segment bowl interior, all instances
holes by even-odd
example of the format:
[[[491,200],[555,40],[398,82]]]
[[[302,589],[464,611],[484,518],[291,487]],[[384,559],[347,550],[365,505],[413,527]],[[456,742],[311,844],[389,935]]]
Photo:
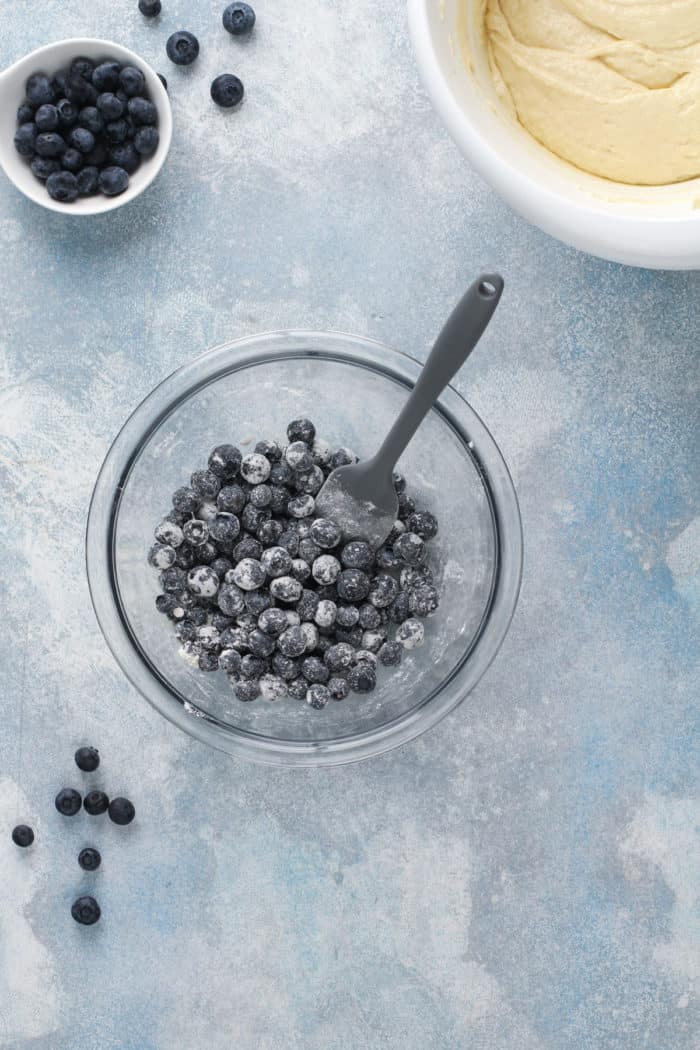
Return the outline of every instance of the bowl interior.
[[[430,702],[467,658],[488,615],[498,571],[499,539],[488,487],[475,451],[469,448],[468,438],[443,410],[432,411],[399,464],[419,505],[437,514],[441,533],[431,545],[433,563],[442,582],[442,603],[438,614],[427,622],[425,646],[408,655],[398,673],[385,670],[373,695],[354,696],[319,713],[296,701],[242,703],[236,699],[224,673],[203,674],[182,660],[171,624],[154,610],[158,579],[144,561],[156,524],[169,509],[171,493],[204,464],[212,447],[227,440],[245,448],[264,436],[284,441],[286,422],[302,413],[314,419],[318,434],[334,445],[348,445],[363,458],[373,452],[406,398],[408,382],[380,367],[334,355],[290,350],[226,369],[201,381],[164,410],[136,449],[121,487],[113,516],[110,546],[114,592],[125,624],[140,658],[180,704],[217,720],[222,730],[260,735],[273,741],[324,742],[374,732]]]
[[[77,38],[50,44],[25,56],[0,75],[0,163],[8,176],[27,197],[48,209],[71,215],[93,215],[118,208],[140,194],[155,178],[163,164],[168,152],[172,135],[172,113],[167,93],[154,70],[136,53],[118,44],[105,40]],[[17,109],[25,97],[24,88],[27,79],[32,73],[42,71],[51,76],[80,55],[94,60],[113,59],[138,66],[144,74],[149,95],[159,111],[159,145],[154,155],[144,160],[137,171],[130,178],[130,185],[123,194],[111,198],[98,194],[93,197],[81,198],[70,204],[55,201],[48,194],[44,184],[33,175],[26,159],[18,154],[13,146]]]

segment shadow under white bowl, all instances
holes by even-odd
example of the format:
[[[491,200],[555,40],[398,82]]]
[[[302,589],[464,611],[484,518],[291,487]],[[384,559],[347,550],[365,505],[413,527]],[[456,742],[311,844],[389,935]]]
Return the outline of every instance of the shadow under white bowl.
[[[658,269],[692,269],[700,267],[700,179],[659,187],[623,185],[593,176],[554,156],[513,119],[499,103],[491,82],[479,32],[479,0],[408,0],[409,29],[422,81],[437,112],[459,148],[482,177],[523,217],[554,237],[581,250],[616,262]],[[461,42],[468,40],[469,63],[465,59]]]
[[[0,164],[8,177],[23,194],[36,203],[48,209],[70,215],[82,216],[99,214],[122,206],[141,194],[158,174],[168,153],[172,136],[172,114],[167,92],[154,70],[136,53],[111,41],[86,38],[72,38],[44,46],[28,54],[0,74]],[[63,203],[50,198],[44,183],[35,177],[26,158],[19,155],[14,146],[17,110],[25,97],[25,82],[32,73],[43,72],[51,76],[79,56],[95,60],[112,59],[135,66],[143,72],[148,94],[158,110],[159,145],[153,156],[144,159],[138,170],[131,176],[128,189],[122,194],[111,198],[100,194],[90,197],[81,197],[72,203]]]

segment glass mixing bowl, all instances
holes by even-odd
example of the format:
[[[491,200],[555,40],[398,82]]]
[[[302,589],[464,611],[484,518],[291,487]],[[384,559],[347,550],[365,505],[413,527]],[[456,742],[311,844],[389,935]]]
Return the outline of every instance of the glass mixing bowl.
[[[381,669],[376,690],[315,711],[302,701],[240,703],[222,672],[204,674],[183,661],[171,622],[154,609],[158,575],[145,562],[155,526],[170,507],[170,494],[204,464],[213,446],[228,441],[245,448],[265,436],[283,440],[288,420],[303,415],[313,418],[318,434],[334,446],[347,445],[363,458],[375,451],[420,373],[421,365],[410,357],[367,339],[334,333],[280,332],[234,341],[204,354],[166,379],[138,407],[114,441],[96,482],[87,527],[87,570],[95,612],[109,647],[128,678],[156,709],[191,735],[228,753],[262,762],[290,765],[331,765],[376,755],[419,735],[456,707],[475,686],[495,656],[510,624],[517,600],[522,566],[522,538],[517,498],[506,466],[486,426],[453,388],[448,388],[422,425],[399,464],[419,505],[436,513],[441,529],[429,548],[441,585],[441,608],[426,623],[426,644],[408,653],[399,669]]]

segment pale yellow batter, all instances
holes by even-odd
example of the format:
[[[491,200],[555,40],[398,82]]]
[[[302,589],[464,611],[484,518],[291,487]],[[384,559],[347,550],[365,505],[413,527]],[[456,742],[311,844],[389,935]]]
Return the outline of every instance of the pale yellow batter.
[[[481,0],[485,8],[484,31],[491,69],[498,92],[523,126],[552,152],[584,170],[618,182],[648,185],[673,183],[700,175],[700,0]]]

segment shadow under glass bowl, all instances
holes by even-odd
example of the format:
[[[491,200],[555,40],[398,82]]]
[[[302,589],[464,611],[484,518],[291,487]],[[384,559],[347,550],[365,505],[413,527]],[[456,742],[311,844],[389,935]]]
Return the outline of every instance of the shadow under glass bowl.
[[[431,562],[441,581],[441,606],[427,622],[425,645],[405,655],[400,669],[382,669],[375,692],[331,704],[319,713],[298,700],[239,702],[222,672],[204,674],[181,659],[172,623],[155,611],[158,576],[145,562],[155,526],[170,508],[170,495],[204,464],[213,446],[228,441],[245,448],[265,436],[283,440],[288,420],[305,414],[314,420],[319,436],[335,446],[350,446],[362,459],[375,451],[420,373],[421,365],[412,358],[367,339],[335,333],[279,332],[238,340],[212,350],[171,375],[142,402],[117,436],[101,469],[92,498],[87,529],[87,570],[94,608],[106,641],[126,676],[156,709],[191,735],[223,751],[260,762],[289,765],[333,765],[379,754],[421,734],[457,706],[477,683],[497,653],[510,623],[518,597],[522,564],[522,535],[516,495],[501,453],[481,420],[453,388],[446,389],[398,464],[420,506],[432,510],[441,522],[438,537],[429,545]]]

